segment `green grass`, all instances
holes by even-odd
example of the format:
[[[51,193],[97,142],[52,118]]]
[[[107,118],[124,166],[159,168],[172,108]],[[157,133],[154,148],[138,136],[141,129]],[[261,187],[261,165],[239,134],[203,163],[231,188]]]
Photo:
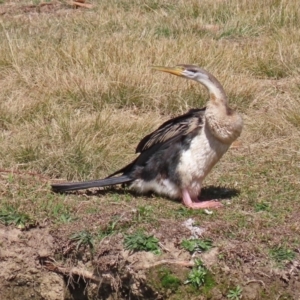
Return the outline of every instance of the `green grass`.
[[[14,225],[18,228],[21,229],[25,229],[31,227],[29,226],[35,227],[35,220],[25,213],[19,211],[14,208],[15,207],[9,206],[5,206],[7,207],[3,207],[0,211],[0,223],[2,223],[5,225]]]
[[[105,226],[104,228],[100,229],[98,233],[98,237],[100,240],[104,238],[118,233],[119,232],[124,231],[125,228],[126,230],[126,225],[125,227],[123,223],[122,225],[120,218],[118,217],[113,217]]]
[[[294,251],[285,247],[279,246],[277,246],[270,250],[270,254],[271,256],[276,262],[281,263],[285,261],[291,261],[295,258],[296,254]]]
[[[178,260],[190,260],[192,253],[201,249],[200,258],[219,252],[212,264],[203,269],[195,268],[190,278],[196,288],[182,284],[187,279],[178,275],[192,271],[187,268],[162,272],[160,277],[166,297],[177,299],[190,299],[201,292],[213,299],[220,297],[212,292],[216,289],[224,296],[240,297],[237,287],[243,287],[243,297],[248,297],[244,277],[254,278],[261,272],[266,274],[261,292],[265,300],[286,294],[298,299],[296,280],[290,280],[288,289],[273,271],[274,265],[289,273],[290,264],[299,261],[300,166],[299,146],[300,110],[300,72],[299,0],[237,1],[157,1],[93,1],[93,9],[72,9],[65,1],[47,11],[30,7],[43,1],[14,1],[1,1],[0,44],[0,225],[25,230],[46,228],[55,238],[56,253],[63,263],[78,265],[81,259],[63,255],[70,244],[79,252],[94,252],[94,268],[105,266],[96,260],[105,257],[118,256],[113,267],[107,266],[117,273],[116,268],[124,265],[120,262],[125,246],[135,255],[141,255],[141,251],[161,251],[155,260],[176,259],[172,256],[176,251]],[[231,106],[243,114],[245,126],[238,144],[234,145],[211,172],[204,182],[203,198],[219,198],[225,206],[209,215],[204,212],[186,209],[181,203],[153,195],[137,195],[121,188],[58,195],[51,192],[50,183],[57,180],[80,180],[102,178],[117,170],[135,158],[135,147],[140,140],[165,121],[192,108],[206,106],[207,91],[197,83],[152,71],[150,65],[172,66],[179,63],[190,63],[199,65],[213,73],[224,86]],[[196,225],[206,230],[198,240],[190,240],[190,231],[181,224],[189,218],[194,219]],[[204,291],[211,275],[213,282],[211,290]],[[137,262],[144,261],[150,265],[154,262],[137,256]],[[244,274],[246,268],[251,274]],[[147,258],[154,256],[148,252]]]
[[[261,203],[256,203],[254,207],[255,207],[255,211],[257,212],[262,211],[268,211],[270,208],[270,204],[265,202],[259,202]]]
[[[70,241],[75,242],[76,242],[76,250],[78,251],[81,246],[85,247],[89,247],[89,248],[91,251],[94,247],[94,240],[92,234],[88,231],[84,230],[73,234],[70,238]]]
[[[174,292],[179,288],[181,284],[182,284],[180,279],[171,273],[170,270],[166,269],[162,269],[159,273],[160,281],[161,281],[161,285],[164,289],[168,289],[173,291]]]

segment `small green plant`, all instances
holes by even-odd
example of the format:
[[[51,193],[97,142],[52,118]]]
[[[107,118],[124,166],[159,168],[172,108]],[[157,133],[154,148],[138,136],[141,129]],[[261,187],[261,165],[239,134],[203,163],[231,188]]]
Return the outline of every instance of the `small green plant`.
[[[16,150],[15,155],[16,161],[18,161],[20,163],[29,163],[38,160],[40,156],[40,149],[36,146],[31,145],[27,145],[21,147]]]
[[[171,37],[172,33],[169,27],[165,26],[160,26],[155,29],[155,36],[160,38],[161,37],[167,38]]]
[[[9,174],[7,179],[8,183],[13,183],[14,182],[14,178],[13,174]]]
[[[170,270],[166,269],[162,269],[159,274],[160,278],[161,286],[166,289],[173,290],[171,291],[176,291],[179,287],[181,283],[180,279],[173,275]]]
[[[193,287],[198,288],[203,285],[204,285],[206,281],[207,271],[207,270],[203,264],[200,260],[196,260],[195,263],[195,265],[188,275],[188,277],[186,281],[185,280],[185,284],[191,284]]]
[[[54,202],[51,198],[51,200],[47,202],[47,206],[48,210],[50,210],[51,215],[55,218],[57,223],[63,223],[65,224],[70,222],[75,219],[71,216],[71,215],[69,207],[67,206],[63,203],[58,203]]]
[[[193,211],[193,210],[187,208],[182,206],[182,207],[179,208],[174,211],[175,215],[183,217],[188,217],[192,215]]]
[[[120,218],[118,217],[114,218],[109,222],[109,223],[105,231],[106,234],[109,235],[110,235],[117,231],[117,227],[116,226],[119,221],[120,221]]]
[[[227,293],[227,297],[228,299],[237,300],[241,299],[242,295],[242,288],[239,286],[238,285],[235,289],[229,290],[228,295]]]
[[[174,209],[174,214],[179,217],[186,217],[197,216],[205,214],[203,210],[195,210],[184,207],[181,207],[179,208],[175,210]]]
[[[151,215],[153,211],[152,207],[147,205],[145,206],[139,206],[136,212],[135,219],[138,222],[140,222],[144,220],[148,220],[151,219]]]
[[[87,246],[91,249],[95,248],[94,247],[93,237],[91,233],[85,230],[78,233],[73,234],[70,238],[71,241],[77,242],[76,250],[78,251],[79,247],[83,245],[83,246]]]
[[[190,239],[188,240],[184,239],[181,243],[181,247],[188,251],[192,253],[196,251],[206,251],[212,248],[212,241],[208,239],[201,240],[199,239]]]
[[[67,212],[66,213],[62,213],[59,218],[59,222],[66,224],[67,223],[71,222],[74,218]]]
[[[71,216],[70,208],[63,203],[65,202],[59,202],[55,201],[50,197],[49,201],[46,202],[44,209],[48,211],[48,215],[49,214],[55,218],[57,223],[61,223],[65,224],[70,222],[75,219]]]
[[[113,216],[112,218],[105,227],[100,229],[98,232],[97,238],[100,240],[101,240],[106,237],[113,235],[119,232],[124,232],[130,225],[131,224],[125,221],[125,223],[120,216]]]
[[[135,233],[130,235],[125,236],[124,243],[125,248],[129,250],[136,251],[150,251],[158,254],[160,251],[158,244],[159,240],[152,235],[148,236],[143,233],[142,231],[139,231]]]
[[[99,230],[98,236],[101,240],[102,239],[108,236],[113,235],[113,234],[118,232],[118,228],[116,227],[121,218],[117,217],[114,217],[108,224],[105,228],[100,231]]]
[[[22,229],[24,229],[35,224],[33,223],[35,223],[27,214],[19,212],[14,208],[12,207],[5,207],[7,208],[3,208],[0,212],[0,222],[6,225],[9,225],[14,224],[17,228]]]
[[[270,207],[270,205],[268,203],[264,202],[259,202],[261,203],[256,203],[255,206],[255,210],[256,212],[263,211],[268,211]]]
[[[197,215],[202,214],[202,211],[198,210],[193,210],[185,207],[181,207],[175,210],[175,215],[183,217],[188,217]]]
[[[295,253],[294,251],[281,246],[278,246],[270,250],[270,254],[273,259],[277,262],[279,263],[285,261],[290,261],[294,259],[295,257]]]

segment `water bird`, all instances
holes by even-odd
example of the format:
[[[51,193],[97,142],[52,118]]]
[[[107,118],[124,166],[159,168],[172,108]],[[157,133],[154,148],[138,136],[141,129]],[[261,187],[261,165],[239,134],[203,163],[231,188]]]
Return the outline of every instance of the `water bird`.
[[[55,183],[51,185],[54,192],[63,192],[122,184],[128,185],[137,192],[142,193],[152,192],[175,199],[182,199],[183,204],[187,207],[193,209],[216,208],[222,206],[221,202],[213,200],[200,202],[199,198],[204,178],[206,177],[213,167],[227,151],[232,143],[240,136],[243,126],[243,120],[239,113],[229,107],[227,97],[223,87],[217,79],[207,71],[195,65],[186,65],[182,64],[175,67],[164,67],[160,66],[152,67],[156,70],[168,73],[196,81],[205,86],[209,94],[209,98],[205,108],[193,109],[184,114],[171,119],[165,122],[157,129],[143,138],[137,146],[136,153],[140,153],[138,157],[124,167],[104,179],[80,182]]]

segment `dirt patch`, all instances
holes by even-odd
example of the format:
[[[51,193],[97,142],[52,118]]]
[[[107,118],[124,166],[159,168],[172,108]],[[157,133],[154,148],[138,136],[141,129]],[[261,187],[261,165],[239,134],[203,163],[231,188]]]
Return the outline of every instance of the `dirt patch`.
[[[47,228],[35,228],[28,231],[22,231],[18,229],[7,227],[0,225],[0,239],[1,243],[0,252],[0,298],[9,300],[12,299],[36,299],[59,300],[64,299],[64,289],[63,280],[59,275],[45,271],[39,263],[39,259],[40,255],[50,255],[55,249],[54,241]]]
[[[228,290],[233,289],[238,285],[242,286],[243,299],[275,299],[275,295],[281,299],[293,299],[298,300],[300,295],[300,282],[299,278],[300,266],[297,261],[291,262],[281,269],[267,265],[265,259],[251,256],[251,245],[239,243],[220,243],[220,247],[214,247],[208,252],[191,255],[179,247],[177,239],[170,239],[170,234],[164,235],[166,227],[161,225],[156,233],[162,242],[162,253],[158,255],[148,252],[131,252],[123,248],[123,234],[119,233],[104,239],[96,245],[93,251],[87,247],[71,248],[66,253],[63,239],[59,240],[59,234],[66,231],[60,229],[52,236],[47,228],[36,228],[26,231],[0,225],[1,252],[0,269],[0,299],[45,299],[49,300],[98,299],[179,299],[227,299]],[[200,258],[209,271],[211,279],[209,285],[199,289],[194,289],[190,286],[183,284],[194,263],[194,258]],[[172,229],[182,228],[182,224],[173,222]],[[188,232],[183,229],[181,238],[188,237]]]

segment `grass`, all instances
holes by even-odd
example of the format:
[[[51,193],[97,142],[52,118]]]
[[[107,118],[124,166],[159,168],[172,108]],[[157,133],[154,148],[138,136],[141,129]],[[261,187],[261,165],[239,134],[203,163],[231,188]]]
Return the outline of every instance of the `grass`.
[[[171,291],[176,291],[179,287],[181,284],[181,280],[172,274],[171,273],[169,270],[165,269],[163,269],[160,273],[160,278],[161,284],[163,288],[173,290]]]
[[[24,213],[17,211],[14,207],[8,206],[7,207],[3,207],[0,212],[0,222],[4,224],[5,225],[9,225],[14,224],[17,228],[21,229],[25,229],[30,227],[31,226],[35,226],[35,223],[33,219],[28,215]]]
[[[295,258],[296,254],[294,251],[285,247],[279,246],[277,246],[270,250],[270,254],[271,256],[276,262],[281,263],[285,261],[291,261]]]
[[[266,286],[264,299],[272,299],[285,292],[296,299],[298,287],[292,284],[287,291],[279,284],[275,286],[274,264],[288,272],[289,262],[299,262],[299,241],[300,141],[300,45],[299,26],[300,16],[298,0],[208,1],[142,1],[93,1],[93,9],[73,9],[64,2],[48,11],[42,5],[38,12],[27,7],[41,2],[24,0],[16,2],[0,1],[0,209],[1,224],[27,229],[44,223],[61,243],[69,241],[70,234],[77,233],[72,242],[83,251],[92,243],[94,252],[105,246],[113,248],[115,239],[126,240],[131,248],[141,249],[148,241],[151,249],[157,247],[156,236],[162,244],[170,243],[181,249],[180,241],[185,240],[187,252],[196,249],[182,223],[192,217],[205,231],[201,241],[211,240],[221,259],[214,266],[216,287],[226,296],[229,286],[243,286],[243,297],[247,290],[242,283],[246,282],[243,266],[249,268],[254,279],[260,271],[270,276],[263,279]],[[115,171],[136,157],[134,150],[139,140],[166,120],[191,108],[204,106],[208,95],[200,85],[151,70],[150,65],[175,65],[179,63],[192,63],[202,66],[214,74],[224,86],[231,105],[243,114],[245,125],[239,144],[233,146],[206,179],[203,197],[222,198],[225,207],[208,215],[201,211],[193,211],[185,208],[179,203],[157,196],[140,196],[121,189],[63,195],[52,194],[49,183],[56,180],[83,180],[103,177]],[[144,229],[144,235],[139,244],[136,233]],[[174,293],[183,292],[181,299],[189,292],[174,288]],[[222,270],[228,268],[229,276],[222,276]],[[122,249],[123,243],[114,249]]]
[[[88,231],[84,231],[86,230],[75,233],[70,237],[70,239],[71,241],[76,242],[76,250],[78,251],[81,246],[85,247],[88,246],[91,251],[94,247],[93,237],[91,233]]]

